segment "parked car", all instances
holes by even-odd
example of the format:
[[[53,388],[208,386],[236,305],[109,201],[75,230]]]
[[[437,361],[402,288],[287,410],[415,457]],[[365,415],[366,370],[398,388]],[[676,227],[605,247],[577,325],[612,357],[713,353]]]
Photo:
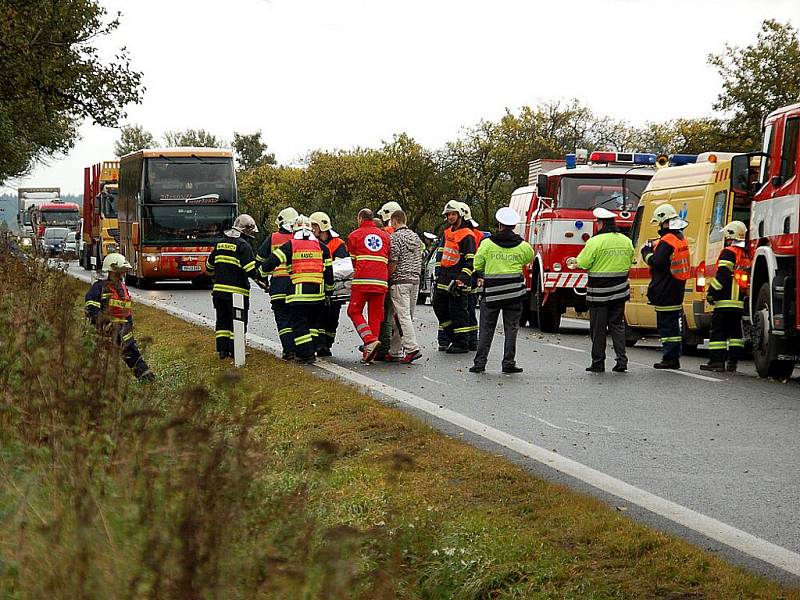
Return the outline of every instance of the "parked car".
[[[64,245],[63,252],[64,257],[72,259],[77,257],[77,240],[76,242],[77,233],[74,231],[70,231],[67,235]]]
[[[69,228],[61,227],[50,227],[45,230],[44,234],[40,239],[40,251],[46,256],[54,256],[59,255],[63,252],[67,236],[70,232]]]
[[[423,254],[422,267],[420,275],[420,285],[417,300],[417,304],[424,304],[430,299],[432,302],[432,296],[435,285],[435,268],[436,250],[441,244],[443,240],[440,238],[427,249]],[[427,237],[432,234],[426,234]]]

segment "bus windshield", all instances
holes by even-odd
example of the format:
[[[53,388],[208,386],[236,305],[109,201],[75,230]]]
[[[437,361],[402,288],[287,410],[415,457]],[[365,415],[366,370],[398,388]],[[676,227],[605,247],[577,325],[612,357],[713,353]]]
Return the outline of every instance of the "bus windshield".
[[[601,207],[611,210],[632,210],[636,208],[640,198],[650,178],[646,177],[614,176],[565,176],[561,178],[558,201],[558,208],[591,210],[597,207]]]
[[[74,224],[78,222],[79,218],[79,213],[78,209],[68,209],[64,210],[40,210],[40,219],[42,224],[49,225]]]
[[[143,203],[174,202],[178,201],[201,204],[216,203],[236,203],[232,159],[215,157],[189,157],[165,158],[149,158],[146,162]]]
[[[198,205],[194,206],[180,205],[147,205],[142,207],[143,222],[142,233],[142,243],[160,243],[189,244],[213,243],[214,240],[222,236],[224,230],[231,227],[236,215],[236,205]]]

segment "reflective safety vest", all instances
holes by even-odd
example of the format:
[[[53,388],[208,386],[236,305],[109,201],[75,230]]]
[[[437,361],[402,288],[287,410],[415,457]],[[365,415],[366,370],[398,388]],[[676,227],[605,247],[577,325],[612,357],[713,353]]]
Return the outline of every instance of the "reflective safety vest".
[[[131,309],[132,305],[131,298],[128,290],[124,283],[120,281],[119,288],[109,282],[106,286],[104,297],[108,296],[108,314],[112,323],[126,323],[132,315]]]
[[[292,239],[291,244],[292,248],[291,269],[290,277],[293,284],[310,283],[319,284],[323,284],[323,277],[324,269],[323,254],[319,241],[311,239]]]
[[[344,241],[339,237],[332,237],[326,244],[330,252],[332,260],[337,250],[341,247],[345,245]]]
[[[749,288],[749,278],[752,261],[747,255],[744,249],[737,246],[731,246],[729,249],[733,251],[736,256],[736,261],[733,275],[735,284],[741,289],[746,292]]]
[[[444,245],[442,248],[440,265],[445,268],[452,267],[458,264],[461,259],[460,243],[465,238],[469,236],[473,236],[473,230],[469,228],[465,227],[454,231],[450,228],[446,229]]]
[[[293,239],[293,234],[281,232],[280,231],[271,234],[271,251],[273,252],[287,242]],[[285,264],[280,264],[272,273],[272,277],[288,277],[291,269]]]
[[[659,240],[654,244],[653,251],[657,247],[659,243],[664,242],[671,246],[673,250],[671,258],[670,270],[673,277],[678,280],[685,281],[689,279],[691,272],[689,247],[687,241],[679,238],[671,233],[667,233]]]

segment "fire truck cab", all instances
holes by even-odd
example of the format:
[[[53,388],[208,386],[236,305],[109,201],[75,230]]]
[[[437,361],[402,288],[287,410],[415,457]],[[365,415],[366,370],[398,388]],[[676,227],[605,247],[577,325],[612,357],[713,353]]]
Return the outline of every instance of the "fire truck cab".
[[[546,332],[558,332],[564,311],[570,306],[581,312],[586,311],[586,288],[589,279],[584,271],[567,267],[567,259],[578,255],[585,244],[596,232],[597,224],[592,212],[597,207],[607,208],[617,215],[616,223],[623,233],[630,232],[639,199],[655,171],[656,155],[643,153],[592,152],[590,157],[586,151],[579,150],[560,161],[538,159],[529,163],[529,186],[514,190],[510,204],[523,218],[517,232],[532,244],[536,253],[533,263],[524,271],[528,291],[522,320]]]
[[[790,377],[796,363],[800,361],[800,287],[797,282],[800,271],[800,143],[800,103],[773,111],[764,119],[764,139],[757,180],[745,193],[749,193],[753,199],[750,223],[750,247],[752,259],[749,308],[752,325],[753,356],[759,376],[784,379]],[[734,157],[732,166],[744,172],[748,170],[747,157]]]

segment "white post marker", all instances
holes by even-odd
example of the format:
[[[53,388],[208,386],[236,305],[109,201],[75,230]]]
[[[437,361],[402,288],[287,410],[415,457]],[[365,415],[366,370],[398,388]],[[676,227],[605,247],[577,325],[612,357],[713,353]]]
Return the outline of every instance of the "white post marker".
[[[233,323],[234,345],[234,364],[237,368],[245,365],[245,358],[246,354],[245,343],[244,303],[244,295],[234,293],[232,298],[233,306]]]

